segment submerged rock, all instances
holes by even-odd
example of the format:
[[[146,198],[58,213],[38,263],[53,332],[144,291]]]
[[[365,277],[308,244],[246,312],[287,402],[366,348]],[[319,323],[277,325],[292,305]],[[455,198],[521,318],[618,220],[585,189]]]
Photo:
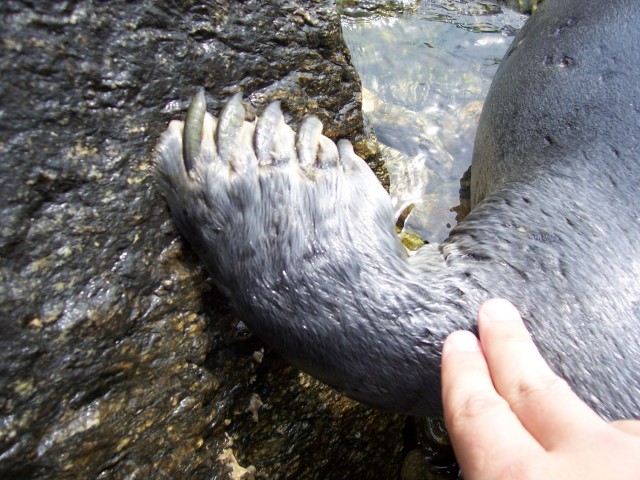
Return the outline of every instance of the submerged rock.
[[[267,478],[391,478],[399,471],[402,421],[350,401],[301,374],[267,350],[230,314],[225,301],[208,283],[199,261],[180,239],[150,175],[151,149],[170,118],[179,116],[198,87],[204,86],[214,110],[233,92],[245,91],[254,109],[280,98],[293,123],[311,110],[325,123],[327,136],[352,138],[363,155],[374,150],[360,112],[360,85],[341,37],[340,24],[331,2],[152,1],[95,3],[86,0],[39,2],[7,0],[0,3],[0,70],[2,74],[0,116],[0,323],[0,478],[226,478],[230,475]]]
[[[532,13],[536,11],[539,6],[543,3],[543,0],[500,0],[499,3],[505,4],[509,8],[525,13]]]

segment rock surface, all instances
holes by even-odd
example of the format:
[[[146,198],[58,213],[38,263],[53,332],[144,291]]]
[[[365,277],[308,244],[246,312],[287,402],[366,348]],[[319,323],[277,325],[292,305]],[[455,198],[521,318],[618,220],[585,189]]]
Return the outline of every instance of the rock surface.
[[[195,90],[204,85],[214,114],[230,94],[244,90],[257,110],[271,100],[280,98],[293,123],[312,110],[325,123],[327,136],[351,138],[365,156],[374,150],[360,112],[360,84],[341,36],[339,20],[331,2],[145,0],[140,2],[47,1],[5,0],[0,3],[0,158],[0,349],[0,478],[395,478],[401,465],[402,420],[353,403],[291,368],[263,347],[229,311],[225,299],[212,289],[198,260],[177,235],[151,175],[152,147],[169,119],[181,116]]]
[[[519,12],[530,14],[532,13],[542,4],[543,0],[499,0],[499,2],[514,10],[521,11]]]

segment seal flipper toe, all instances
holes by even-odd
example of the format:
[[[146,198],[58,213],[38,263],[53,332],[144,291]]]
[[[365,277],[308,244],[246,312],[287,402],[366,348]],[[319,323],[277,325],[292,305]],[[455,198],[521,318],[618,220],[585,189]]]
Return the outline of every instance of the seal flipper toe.
[[[255,155],[253,141],[256,123],[245,121],[245,109],[241,101],[242,93],[236,93],[225,105],[222,110],[218,121],[216,138],[219,156],[222,162],[228,165],[236,172],[241,173],[245,173],[257,165],[257,160]]]
[[[172,119],[166,131],[162,133],[155,150],[154,157],[154,164],[153,173],[166,197],[173,192],[191,188],[191,179],[187,171],[184,159],[183,137],[184,131],[184,122]]]
[[[321,122],[316,116],[308,116],[300,125],[296,139],[296,148],[299,164],[304,170],[311,168],[316,162],[318,150],[323,127]]]
[[[295,132],[285,123],[279,102],[271,102],[258,119],[255,134],[255,147],[259,165],[283,165],[292,162],[296,160],[295,141]]]
[[[337,147],[333,141],[323,135],[320,136],[318,151],[317,154],[317,165],[319,168],[336,167],[339,163],[339,152]]]
[[[185,121],[183,143],[183,157],[187,171],[192,171],[194,165],[193,161],[199,156],[203,130],[203,124],[206,111],[206,101],[204,91],[202,87],[195,96],[188,109]]]
[[[217,119],[207,112],[206,112],[203,119],[201,144],[200,145],[200,154],[195,164],[196,166],[196,170],[204,170],[214,168],[219,168],[221,165],[220,159],[218,155],[217,148],[214,138],[217,127]]]

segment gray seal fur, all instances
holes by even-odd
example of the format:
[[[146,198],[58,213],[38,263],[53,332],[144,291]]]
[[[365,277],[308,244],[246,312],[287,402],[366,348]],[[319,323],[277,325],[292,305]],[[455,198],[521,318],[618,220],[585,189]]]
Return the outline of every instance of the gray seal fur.
[[[348,140],[335,143],[321,134],[321,122],[310,116],[295,133],[286,125],[278,104],[271,104],[256,121],[247,121],[239,95],[231,99],[217,119],[206,112],[204,92],[197,94],[185,122],[173,121],[157,145],[156,173],[176,225],[202,259],[219,288],[227,294],[238,314],[262,339],[292,363],[357,400],[392,411],[416,415],[440,414],[440,351],[445,337],[455,329],[474,329],[476,311],[482,301],[497,295],[516,303],[545,358],[585,401],[608,419],[640,416],[640,202],[637,196],[640,125],[640,36],[638,8],[632,0],[546,0],[517,36],[498,69],[482,114],[472,163],[472,212],[439,247],[428,246],[409,257],[397,239],[390,199],[364,161],[355,154]]]

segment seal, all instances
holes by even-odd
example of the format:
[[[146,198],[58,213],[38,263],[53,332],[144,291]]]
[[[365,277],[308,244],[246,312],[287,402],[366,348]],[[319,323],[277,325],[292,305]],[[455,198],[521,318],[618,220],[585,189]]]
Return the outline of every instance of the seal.
[[[410,257],[397,240],[390,198],[346,139],[336,143],[322,135],[321,121],[309,116],[295,133],[285,122],[278,103],[271,104],[256,121],[248,121],[239,95],[232,98],[217,118],[207,113],[204,91],[197,94],[183,122],[173,120],[157,144],[155,172],[177,227],[202,259],[219,288],[227,294],[237,313],[262,339],[292,363],[357,400],[402,414],[427,415],[440,413],[440,350],[445,337],[455,329],[472,329],[480,302],[499,295],[517,304],[543,356],[586,402],[609,420],[640,415],[640,199],[636,192],[639,175],[640,103],[640,11],[632,0],[546,0],[520,31],[498,69],[481,116],[472,164],[472,211],[440,246],[426,246]]]

